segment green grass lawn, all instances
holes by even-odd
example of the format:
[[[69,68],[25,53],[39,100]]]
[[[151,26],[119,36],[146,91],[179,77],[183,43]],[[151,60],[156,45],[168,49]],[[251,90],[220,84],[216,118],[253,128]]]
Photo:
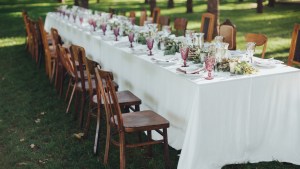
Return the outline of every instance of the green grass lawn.
[[[90,135],[86,140],[78,140],[72,135],[80,131],[77,126],[77,121],[73,120],[73,113],[65,114],[66,104],[63,99],[58,97],[54,88],[49,82],[45,74],[44,67],[38,68],[25,50],[25,31],[23,21],[21,17],[21,10],[26,9],[32,18],[45,17],[46,13],[53,10],[58,4],[53,0],[1,0],[0,5],[0,168],[6,169],[15,168],[47,168],[51,169],[56,168],[88,169],[100,168],[117,169],[119,161],[117,147],[112,147],[109,164],[106,168],[96,155],[92,154],[94,129],[91,130]],[[299,6],[287,5],[277,5],[274,9],[266,8],[264,14],[255,14],[255,4],[251,2],[239,3],[227,2],[220,4],[221,16],[221,21],[229,17],[238,27],[238,48],[243,49],[244,44],[243,35],[248,32],[265,33],[269,38],[267,57],[276,57],[286,61],[288,54],[292,29],[295,22],[300,21]],[[135,149],[127,151],[127,169],[161,169],[164,165],[162,147],[159,145],[154,147],[154,158],[145,158],[145,149]],[[162,15],[169,15],[173,18],[178,17],[184,17],[189,18],[189,29],[199,30],[201,13],[205,12],[206,6],[205,2],[195,2],[194,14],[185,14],[184,1],[176,1],[176,8],[167,10],[165,1],[158,1],[158,5],[162,8]],[[91,0],[91,8],[106,11],[110,5],[127,11],[134,10],[139,10],[143,7],[147,7],[138,0],[119,1],[115,0],[100,0],[101,4],[96,4]],[[287,168],[291,169],[300,168],[300,166],[273,161],[254,164],[230,165],[223,169],[254,169],[258,168],[281,169]],[[175,169],[178,161],[178,151],[170,148],[171,167]],[[100,156],[103,156],[104,136],[100,140]],[[40,118],[40,123],[35,121]],[[133,135],[131,139],[137,139]],[[71,4],[71,0],[66,3]],[[32,143],[35,147],[31,148]]]

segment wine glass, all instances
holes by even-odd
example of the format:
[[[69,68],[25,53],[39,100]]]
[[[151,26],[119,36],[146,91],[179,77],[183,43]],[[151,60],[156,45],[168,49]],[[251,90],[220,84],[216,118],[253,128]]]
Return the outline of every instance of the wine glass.
[[[119,29],[120,31],[119,27],[117,27],[113,29],[115,37],[115,41],[118,41],[117,37],[119,36]]]
[[[83,17],[79,17],[80,22],[81,26],[83,22]]]
[[[130,48],[133,48],[132,42],[134,41],[134,34],[135,33],[131,32],[128,34],[128,38],[130,43]]]
[[[104,36],[107,28],[107,24],[106,23],[102,23],[101,26],[102,32],[103,30],[103,34]]]
[[[73,16],[73,20],[75,24],[76,21],[76,14],[71,15]]]
[[[187,63],[186,65],[186,59],[187,61],[189,51],[189,47],[185,45],[182,45],[180,48],[180,50],[181,56],[184,62],[182,66],[183,67],[188,67]]]
[[[151,50],[152,50],[154,42],[154,39],[152,38],[147,38],[146,40],[147,46],[149,50],[150,51],[149,56],[152,56],[153,55]]]
[[[208,80],[212,80],[214,77],[213,78],[212,73],[214,66],[215,62],[215,58],[210,56],[206,58],[205,63],[205,68],[208,72],[208,76],[204,79]]]

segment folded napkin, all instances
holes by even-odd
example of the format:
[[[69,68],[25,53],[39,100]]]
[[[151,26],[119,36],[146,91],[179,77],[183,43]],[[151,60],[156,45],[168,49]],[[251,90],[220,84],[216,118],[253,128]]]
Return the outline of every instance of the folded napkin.
[[[178,58],[172,57],[165,58],[159,57],[154,57],[150,58],[154,61],[159,62],[173,62],[177,60],[178,60]]]
[[[180,67],[176,69],[176,71],[181,72],[185,74],[200,74],[198,73],[202,70],[199,68],[194,68],[184,67]]]

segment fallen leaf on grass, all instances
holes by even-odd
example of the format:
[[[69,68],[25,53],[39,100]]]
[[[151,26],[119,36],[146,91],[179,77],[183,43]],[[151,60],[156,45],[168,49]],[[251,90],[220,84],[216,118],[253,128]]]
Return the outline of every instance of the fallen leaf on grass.
[[[36,148],[35,147],[35,144],[31,144],[30,147],[32,149]]]
[[[41,120],[39,118],[35,120],[35,123],[40,123]]]
[[[21,141],[19,142],[24,142],[26,140],[23,138],[19,140]]]
[[[84,133],[74,133],[74,135],[77,139],[81,139],[84,135]]]
[[[16,164],[19,166],[23,166],[28,164],[25,162],[21,162]]]
[[[39,160],[39,163],[44,164],[47,162],[45,161]]]

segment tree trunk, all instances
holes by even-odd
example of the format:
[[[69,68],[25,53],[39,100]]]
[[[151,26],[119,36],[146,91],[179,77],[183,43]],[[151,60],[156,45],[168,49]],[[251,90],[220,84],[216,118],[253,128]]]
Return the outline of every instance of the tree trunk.
[[[219,4],[219,0],[208,0],[207,3],[208,1],[207,11],[210,13],[214,14],[215,16],[214,30],[213,37],[217,36],[218,34],[219,18],[219,8],[218,10]]]
[[[79,0],[74,0],[74,4],[75,6],[79,6]]]
[[[170,8],[174,8],[174,0],[168,0],[168,6],[166,7]]]
[[[152,16],[154,8],[156,7],[156,0],[150,0],[150,6],[151,16]]]
[[[268,3],[269,8],[270,7],[274,7],[275,5],[275,0],[269,0]]]
[[[263,13],[263,0],[257,0],[257,13]]]
[[[147,4],[149,3],[149,0],[145,0],[144,3]]]
[[[188,13],[193,13],[193,0],[187,0],[186,4],[187,12]]]
[[[58,0],[59,3],[64,3],[66,1],[62,0]]]
[[[81,0],[81,7],[88,9],[89,5],[89,0]]]

